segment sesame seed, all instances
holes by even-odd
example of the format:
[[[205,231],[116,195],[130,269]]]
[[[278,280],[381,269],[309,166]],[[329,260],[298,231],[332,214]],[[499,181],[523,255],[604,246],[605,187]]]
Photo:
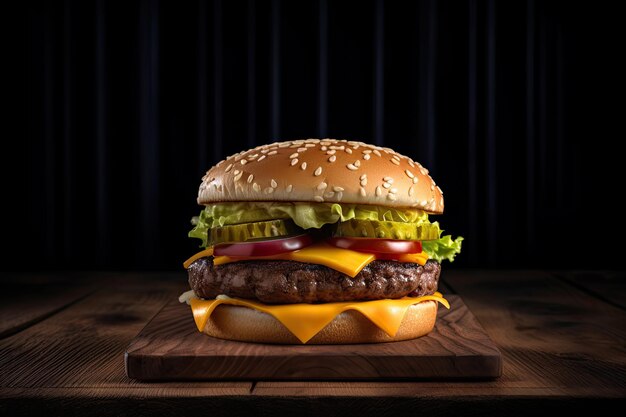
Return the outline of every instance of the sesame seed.
[[[241,165],[245,165],[248,161],[245,159],[241,159],[240,161]]]
[[[323,182],[322,182],[315,188],[318,190],[322,190],[326,188],[327,187],[327,183]]]
[[[391,186],[391,184],[387,182],[385,182],[382,184],[384,188],[389,189]]]
[[[367,178],[367,174],[363,174],[360,176],[360,180],[363,180]]]
[[[370,159],[370,155],[369,154],[365,154],[363,157],[364,160],[368,160]]]
[[[215,165],[218,167],[222,165],[225,161],[223,160],[219,162]]]
[[[405,172],[408,177],[412,179],[413,177],[414,179],[414,175],[410,170],[406,169]]]
[[[270,194],[274,192],[274,188],[270,187],[266,187],[264,190],[265,195],[266,194]]]
[[[254,182],[256,183],[253,183],[253,190],[257,192],[258,192],[262,189],[261,188],[258,183]]]
[[[243,174],[243,172],[239,172],[239,173],[235,175],[234,180],[235,182],[240,180]]]
[[[413,169],[415,166],[415,165],[413,161],[411,160],[409,160],[409,164]]]
[[[284,142],[279,144],[278,145],[279,148],[283,148],[288,147],[290,143],[288,142]]]
[[[392,157],[392,159],[397,159],[395,160],[400,161],[400,157],[396,154],[395,153]]]
[[[286,187],[286,192],[288,193],[292,192],[293,186],[294,185],[290,184]]]
[[[417,184],[418,182],[418,178],[419,177],[415,176],[412,181],[414,183],[412,184]]]
[[[232,168],[233,166],[232,162],[231,164],[229,164],[225,170],[225,172],[229,172]]]
[[[324,193],[324,198],[328,198],[328,199],[332,198],[335,194],[333,191],[329,191],[329,192]]]
[[[375,195],[378,197],[381,196],[382,192],[381,188],[379,187],[381,186],[377,186],[375,191]]]
[[[304,162],[301,164],[301,169],[304,170],[306,170],[307,164],[308,163]]]
[[[360,183],[361,186],[366,186],[367,184],[367,178],[365,178],[361,180]]]
[[[334,162],[336,160],[336,156],[335,155],[331,155],[328,159],[329,162]]]
[[[364,154],[368,154],[372,153],[372,150],[368,149],[367,150],[363,150],[362,153]]]
[[[249,183],[252,183],[254,177],[253,174],[250,174],[247,179],[248,184]]]
[[[307,148],[305,147],[301,147],[296,150],[299,152],[303,152],[307,150]]]
[[[268,150],[266,149],[262,149],[261,151],[261,155],[262,154],[264,155],[268,153]]]
[[[354,164],[356,167],[360,167],[360,160],[356,160],[354,163]]]
[[[421,166],[420,171],[423,175],[427,175],[429,171],[426,169],[422,167]]]
[[[382,156],[380,152],[376,149],[374,149],[373,152],[374,154],[380,157]]]
[[[257,152],[256,154],[250,155],[249,154],[248,159],[254,159],[258,157],[259,155]]]
[[[326,151],[328,149],[327,146],[322,146],[321,149],[322,151]]]
[[[305,146],[306,148],[315,147],[315,144],[310,143],[306,143]]]
[[[333,191],[337,192],[341,192],[344,191],[344,188],[339,186],[334,186],[333,189]]]
[[[272,178],[270,184],[272,188],[277,188],[277,182],[273,179]]]
[[[291,154],[289,158],[291,159],[296,158],[299,156],[299,153],[295,152],[296,153]]]
[[[348,169],[353,170],[358,170],[358,167],[353,164],[349,164],[347,165],[346,165]]]
[[[393,201],[397,200],[397,199],[396,195],[390,193],[390,194],[387,195],[387,197],[388,199]]]
[[[435,184],[433,183],[431,183],[430,189],[432,192],[435,188]]]
[[[259,162],[267,157],[265,156],[267,155],[263,155],[256,161]]]
[[[388,190],[390,191],[389,192],[393,194],[396,194],[397,192],[397,188],[392,188]]]
[[[351,154],[352,154],[352,149],[348,148],[346,148],[345,151],[346,153]]]
[[[322,171],[322,167],[318,167],[314,172],[314,175],[317,176],[321,175]]]
[[[384,181],[389,183],[392,184],[393,182],[393,178],[388,176],[387,176],[383,178]]]
[[[314,196],[313,199],[317,202],[324,202],[324,198],[321,196]]]
[[[291,166],[297,165],[296,164],[300,161],[297,158],[295,158],[291,160]]]
[[[234,175],[237,175],[241,172],[239,170],[234,170]]]
[[[415,187],[411,186],[408,191],[409,198],[410,197],[413,195],[414,191],[414,188]]]
[[[326,152],[327,155],[332,155],[336,153],[336,150],[333,149]]]
[[[275,150],[273,150],[267,153],[269,154],[266,155],[273,155],[277,154],[277,151]]]
[[[393,164],[398,165],[400,164],[398,160],[394,159],[390,159],[390,160]]]
[[[366,192],[365,188],[361,187],[360,188],[360,195],[364,197],[366,197]]]

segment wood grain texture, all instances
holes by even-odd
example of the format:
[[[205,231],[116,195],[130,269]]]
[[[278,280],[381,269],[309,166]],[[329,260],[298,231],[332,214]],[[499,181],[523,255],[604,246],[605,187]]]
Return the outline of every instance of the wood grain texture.
[[[498,381],[502,386],[535,387],[562,387],[565,391],[588,388],[605,388],[626,397],[626,312],[602,301],[546,273],[527,271],[465,271],[447,273],[446,280],[452,288],[463,295],[465,301],[489,334],[503,352],[503,377]]]
[[[97,287],[91,282],[86,282],[77,278],[74,274],[58,274],[53,276],[41,275],[33,275],[13,274],[0,276],[0,339],[10,336],[51,316],[95,291]]]
[[[118,274],[110,279],[99,281],[101,288],[96,292],[54,315],[12,336],[0,341],[0,387],[122,387],[126,388],[140,386],[136,381],[127,378],[124,369],[124,351],[129,342],[152,317],[186,288],[185,277],[178,274]],[[237,386],[248,390],[251,383],[243,383]],[[183,382],[172,386],[190,386]],[[205,386],[221,388],[220,384]]]
[[[451,309],[440,308],[434,331],[424,337],[402,342],[375,344],[343,345],[278,345],[243,343],[212,338],[198,332],[188,306],[172,303],[166,306],[133,341],[127,351],[126,363],[128,376],[142,380],[163,379],[293,379],[301,380],[322,379],[363,379],[450,378],[493,378],[500,375],[501,365],[499,352],[459,297],[453,295],[449,297]]]
[[[536,415],[577,415],[588,406],[600,412],[619,410],[624,404],[624,398],[597,397],[594,392],[588,391],[576,397],[568,397],[547,395],[541,390],[522,389],[515,395],[503,395],[493,391],[489,394],[482,393],[475,389],[451,389],[447,394],[431,395],[430,390],[416,388],[409,394],[400,390],[400,396],[387,389],[369,389],[367,395],[345,395],[345,391],[338,393],[318,392],[314,389],[303,395],[292,395],[289,391],[270,395],[251,395],[240,389],[227,388],[199,390],[159,388],[122,390],[110,388],[77,388],[72,390],[53,388],[0,390],[0,415],[21,416],[29,417],[40,414],[44,409],[47,416],[55,415],[140,416],[175,415],[246,416],[274,417],[282,415],[315,416],[374,416],[379,417],[405,415],[505,416],[510,417]],[[410,383],[418,388],[421,383]]]

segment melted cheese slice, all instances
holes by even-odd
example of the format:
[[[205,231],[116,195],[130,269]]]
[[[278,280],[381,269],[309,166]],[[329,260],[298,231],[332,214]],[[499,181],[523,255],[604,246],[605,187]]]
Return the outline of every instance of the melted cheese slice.
[[[375,254],[361,252],[335,247],[322,242],[318,242],[302,249],[270,256],[243,257],[221,256],[215,256],[213,261],[216,266],[228,263],[247,260],[289,260],[322,265],[329,267],[354,278],[363,268],[376,259]],[[423,265],[427,262],[428,256],[424,251],[420,253],[401,255],[398,261],[416,263]],[[186,269],[191,263],[200,258],[213,255],[213,249],[209,248],[196,254],[183,263]]]
[[[435,294],[421,297],[406,297],[399,299],[389,299],[369,301],[328,303],[320,304],[304,304],[268,305],[256,301],[231,298],[223,295],[213,300],[204,300],[193,297],[190,302],[195,322],[199,331],[202,332],[212,312],[221,304],[235,305],[251,308],[271,315],[279,321],[304,344],[320,331],[338,315],[347,310],[357,310],[391,337],[396,335],[406,311],[410,306],[421,302],[431,300],[439,302],[449,309],[449,302],[437,291]]]

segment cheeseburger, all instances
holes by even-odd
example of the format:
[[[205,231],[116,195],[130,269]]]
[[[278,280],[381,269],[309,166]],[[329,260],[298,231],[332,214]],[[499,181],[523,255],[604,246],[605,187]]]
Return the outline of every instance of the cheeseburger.
[[[269,144],[232,155],[211,168],[201,180],[197,202],[205,208],[192,221],[194,227],[188,236],[200,239],[203,250],[185,261],[191,290],[181,295],[180,301],[190,304],[198,330],[216,338],[241,341],[286,344],[335,344],[388,342],[417,338],[430,332],[435,324],[438,303],[450,307],[437,289],[442,259],[452,260],[461,248],[462,237],[441,236],[440,224],[429,221],[429,215],[442,214],[444,207],[443,193],[421,164],[388,148],[352,141],[329,139],[308,139]]]

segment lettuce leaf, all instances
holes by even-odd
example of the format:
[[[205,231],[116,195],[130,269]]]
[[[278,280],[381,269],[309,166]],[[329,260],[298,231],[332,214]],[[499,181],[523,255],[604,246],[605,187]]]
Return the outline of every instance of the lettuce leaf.
[[[296,224],[304,229],[319,228],[325,225],[352,219],[392,221],[420,224],[429,223],[428,214],[418,209],[399,209],[387,207],[369,205],[326,203],[271,202],[238,202],[234,203],[222,203],[206,206],[199,216],[192,219],[192,223],[195,227],[189,232],[188,237],[202,239],[201,247],[206,247],[208,232],[210,228],[233,224],[262,221],[274,219],[286,219],[291,218]],[[444,259],[452,261],[461,249],[462,236],[452,240],[451,236],[447,235],[435,240],[422,242],[424,250],[430,257],[440,262]]]
[[[461,250],[462,242],[464,238],[460,236],[453,240],[451,235],[445,235],[436,240],[422,241],[422,245],[423,251],[427,253],[430,259],[433,259],[440,263],[443,259],[453,262],[454,258]]]

